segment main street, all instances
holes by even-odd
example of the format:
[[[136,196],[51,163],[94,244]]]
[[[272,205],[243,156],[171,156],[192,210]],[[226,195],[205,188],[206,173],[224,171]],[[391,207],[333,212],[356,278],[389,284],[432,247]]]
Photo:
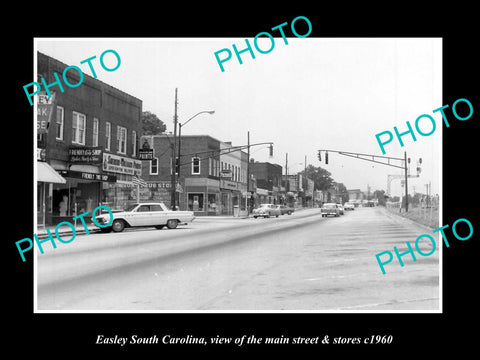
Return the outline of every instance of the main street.
[[[401,267],[396,259],[385,266],[386,274],[382,274],[375,257],[377,253],[397,247],[401,253],[406,250],[405,240],[413,242],[420,234],[432,233],[427,229],[380,208],[358,208],[340,217],[322,218],[318,209],[308,209],[271,219],[230,219],[198,218],[192,223],[174,230],[149,228],[128,230],[121,233],[78,235],[72,243],[59,245],[57,249],[47,249],[44,255],[37,254],[37,302],[39,310],[300,310],[342,311],[399,310],[439,310],[439,247],[437,236],[437,251],[429,257],[418,256],[414,263],[410,255],[403,256],[405,266]],[[432,246],[422,243],[421,250],[427,254]]]

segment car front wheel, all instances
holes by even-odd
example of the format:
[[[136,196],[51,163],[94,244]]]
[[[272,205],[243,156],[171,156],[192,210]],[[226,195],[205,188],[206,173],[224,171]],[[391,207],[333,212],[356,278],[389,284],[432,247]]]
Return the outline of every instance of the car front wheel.
[[[178,221],[176,220],[171,219],[167,221],[167,228],[171,229],[175,229],[177,226],[178,225]]]

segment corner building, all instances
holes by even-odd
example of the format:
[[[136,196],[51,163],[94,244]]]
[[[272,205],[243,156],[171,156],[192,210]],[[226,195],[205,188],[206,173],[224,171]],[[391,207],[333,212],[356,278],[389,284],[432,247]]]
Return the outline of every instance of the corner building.
[[[38,224],[52,225],[64,221],[70,221],[77,213],[92,212],[98,205],[106,205],[112,210],[121,209],[132,203],[137,202],[135,188],[131,182],[133,175],[141,176],[141,162],[138,158],[138,145],[141,127],[142,101],[139,99],[83,73],[83,81],[78,87],[72,88],[64,85],[63,93],[57,84],[50,87],[50,92],[55,94],[52,103],[52,112],[49,124],[45,127],[37,124],[37,146],[38,150],[37,161],[38,180],[37,185],[37,215]],[[37,55],[38,83],[43,77],[48,85],[56,82],[55,72],[63,82],[62,75],[67,65],[38,51]],[[78,73],[70,70],[67,74],[68,83],[77,84],[80,80]],[[45,173],[53,170],[66,181],[56,181]]]
[[[238,216],[246,212],[247,190],[247,154],[243,151],[228,151],[233,145],[229,142],[223,142],[208,135],[182,135],[180,143],[180,162],[179,173],[176,173],[176,203],[179,209],[193,211],[196,216],[209,215],[217,215]],[[170,207],[172,190],[171,184],[172,172],[172,146],[173,136],[166,134],[146,135],[141,138],[141,147],[153,148],[154,154],[153,160],[143,161],[143,173],[142,178],[147,181],[148,186],[140,189],[140,197],[142,201],[161,201]],[[179,158],[177,152],[175,159]]]

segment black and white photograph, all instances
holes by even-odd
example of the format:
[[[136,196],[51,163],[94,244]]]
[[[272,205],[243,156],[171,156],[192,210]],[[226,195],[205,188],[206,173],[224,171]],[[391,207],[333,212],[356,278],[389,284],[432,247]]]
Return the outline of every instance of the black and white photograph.
[[[281,357],[384,357],[398,354],[426,358],[460,348],[465,352],[475,345],[475,320],[478,235],[476,172],[478,100],[474,10],[465,4],[437,5],[424,10],[417,4],[338,4],[278,4],[264,7],[244,4],[141,4],[124,4],[85,4],[70,8],[64,4],[42,3],[15,13],[15,28],[4,21],[5,47],[4,126],[4,232],[6,336],[3,342],[20,356],[30,347],[34,356],[54,359],[67,356],[156,358],[225,355]]]
[[[30,92],[41,89],[32,99],[55,94],[53,102],[36,104],[48,117],[46,126],[37,128],[38,152],[36,197],[38,249],[35,253],[36,311],[221,311],[312,312],[373,311],[437,312],[442,310],[439,232],[441,208],[442,115],[438,110],[442,105],[442,43],[440,38],[308,38],[309,18],[297,18],[298,36],[274,37],[267,32],[251,40],[239,38],[201,39],[36,38],[37,84],[32,84]],[[458,103],[459,116],[468,116],[468,102]]]

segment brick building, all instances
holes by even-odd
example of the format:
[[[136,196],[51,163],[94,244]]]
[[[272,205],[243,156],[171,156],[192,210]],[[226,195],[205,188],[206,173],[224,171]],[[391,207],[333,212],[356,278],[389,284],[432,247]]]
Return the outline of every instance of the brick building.
[[[242,151],[233,151],[228,154],[228,149],[232,147],[231,143],[218,140],[208,135],[182,135],[179,174],[176,172],[176,202],[179,209],[184,210],[194,211],[196,215],[235,215],[241,211],[246,211],[245,207],[247,171],[247,154]],[[142,178],[149,184],[141,190],[141,200],[156,200],[164,202],[167,206],[171,206],[172,148],[173,136],[166,134],[146,135],[141,137],[141,146],[153,148],[154,152],[154,160],[143,161],[143,167]]]
[[[250,173],[255,177],[257,186],[256,195],[256,204],[268,203],[277,204],[284,202],[284,188],[282,188],[282,166],[266,162],[256,162],[252,159],[250,162]]]
[[[56,95],[46,100],[53,101],[50,106],[51,116],[49,125],[40,124],[40,114],[45,110],[38,104],[37,145],[38,149],[37,164],[37,202],[38,224],[53,224],[70,219],[77,214],[91,211],[100,204],[104,204],[113,209],[120,209],[131,203],[136,201],[131,182],[133,175],[141,175],[141,161],[137,159],[138,149],[138,139],[141,134],[142,101],[84,73],[83,83],[75,88],[65,87],[62,93],[57,84],[48,89]],[[37,56],[38,83],[43,77],[48,85],[55,82],[54,73],[62,74],[67,65],[38,51]],[[78,73],[70,71],[67,75],[68,82],[74,84],[79,82]],[[47,98],[38,94],[39,103]]]

